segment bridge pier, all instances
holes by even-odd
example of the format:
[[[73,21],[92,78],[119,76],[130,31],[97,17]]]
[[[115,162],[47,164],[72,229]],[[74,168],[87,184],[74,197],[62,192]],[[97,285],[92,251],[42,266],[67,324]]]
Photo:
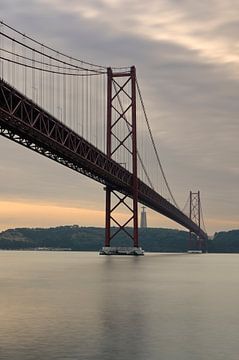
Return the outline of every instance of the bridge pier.
[[[113,188],[107,185],[105,189],[106,193],[105,228],[105,241],[104,246],[100,253],[108,255],[118,254],[133,255],[143,255],[143,250],[139,247],[138,230],[138,187],[137,164],[137,142],[136,119],[136,70],[133,65],[128,72],[115,72],[110,68],[107,69],[107,158],[119,161],[120,157],[122,158],[122,153],[127,154],[128,163],[121,163],[121,166],[125,165],[125,168],[132,173],[131,194],[121,188]],[[122,233],[133,242],[133,247],[111,247],[111,241]],[[122,209],[127,212],[127,217],[123,224],[120,222],[117,210]],[[113,223],[114,229],[111,228]],[[133,229],[131,233],[130,227]],[[124,131],[122,134],[122,127]]]
[[[206,240],[189,231],[188,249],[188,253],[206,253],[207,251],[207,245]]]

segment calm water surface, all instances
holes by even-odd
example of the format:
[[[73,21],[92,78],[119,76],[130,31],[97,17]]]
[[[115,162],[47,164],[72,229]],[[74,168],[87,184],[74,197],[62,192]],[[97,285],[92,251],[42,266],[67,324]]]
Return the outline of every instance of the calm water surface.
[[[14,252],[0,251],[0,360],[51,360],[55,359],[110,360],[212,360],[239,360],[239,255],[227,255],[147,254],[143,257],[106,257],[93,253],[59,252]]]

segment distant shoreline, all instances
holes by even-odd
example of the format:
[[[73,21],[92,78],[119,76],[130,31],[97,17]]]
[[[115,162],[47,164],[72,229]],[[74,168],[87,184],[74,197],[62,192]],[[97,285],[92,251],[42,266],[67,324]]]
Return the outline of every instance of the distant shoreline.
[[[97,227],[81,227],[77,225],[71,225],[69,226],[63,226],[47,228],[20,228],[5,230],[0,233],[0,250],[6,250],[43,251],[99,251],[104,243],[105,229]],[[188,249],[188,232],[174,229],[156,228],[139,228],[139,237],[140,245],[146,252],[179,253],[185,253]],[[208,253],[239,253],[239,230],[231,230],[231,231],[215,233],[213,239],[208,240]],[[132,245],[122,232],[119,237],[113,242],[113,246],[130,246]],[[133,231],[129,227],[128,232]]]

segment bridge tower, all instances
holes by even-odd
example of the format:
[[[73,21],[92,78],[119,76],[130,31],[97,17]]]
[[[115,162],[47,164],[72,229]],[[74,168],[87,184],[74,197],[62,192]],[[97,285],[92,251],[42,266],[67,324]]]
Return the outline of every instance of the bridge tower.
[[[132,196],[129,197],[127,193],[123,194],[118,192],[119,189],[110,187],[108,184],[105,189],[106,193],[105,243],[101,253],[111,254],[123,252],[122,248],[114,249],[111,245],[111,241],[122,231],[133,243],[133,247],[127,249],[127,254],[138,255],[142,255],[143,251],[139,248],[138,231],[138,187],[137,164],[137,142],[136,119],[136,70],[133,65],[129,71],[113,71],[111,67],[107,69],[107,75],[108,79],[107,84],[107,154],[108,158],[119,162],[120,154],[123,151],[127,154],[129,170],[132,174]],[[127,218],[122,225],[117,217],[117,212],[123,207],[127,212]],[[133,232],[129,231],[129,226],[133,228]],[[127,164],[122,162],[122,166]]]
[[[196,223],[198,226],[200,230],[201,228],[201,206],[200,191],[196,192],[194,192],[190,191],[190,204],[189,215],[190,219]],[[205,251],[205,245],[206,245],[204,240],[192,233],[192,231],[189,231],[189,246],[188,244],[189,251]]]

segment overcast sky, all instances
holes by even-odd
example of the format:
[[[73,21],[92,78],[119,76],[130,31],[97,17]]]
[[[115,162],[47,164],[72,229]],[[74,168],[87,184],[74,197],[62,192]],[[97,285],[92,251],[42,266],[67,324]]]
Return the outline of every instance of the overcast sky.
[[[238,143],[239,127],[239,43],[238,39],[239,27],[239,2],[231,0],[211,0],[198,2],[187,0],[150,1],[136,0],[127,1],[121,0],[0,0],[0,13],[3,21],[43,42],[80,58],[100,64],[113,66],[136,65],[139,78],[152,128],[159,146],[160,156],[171,187],[179,204],[183,205],[190,190],[201,190],[205,221],[210,234],[225,229],[239,228],[239,168],[238,163],[239,147]],[[27,226],[53,226],[63,224],[71,224],[104,226],[104,193],[102,186],[78,174],[5,139],[0,137],[0,168],[1,172],[0,185],[0,228]],[[150,226],[180,228],[176,224],[148,210],[148,221]]]

